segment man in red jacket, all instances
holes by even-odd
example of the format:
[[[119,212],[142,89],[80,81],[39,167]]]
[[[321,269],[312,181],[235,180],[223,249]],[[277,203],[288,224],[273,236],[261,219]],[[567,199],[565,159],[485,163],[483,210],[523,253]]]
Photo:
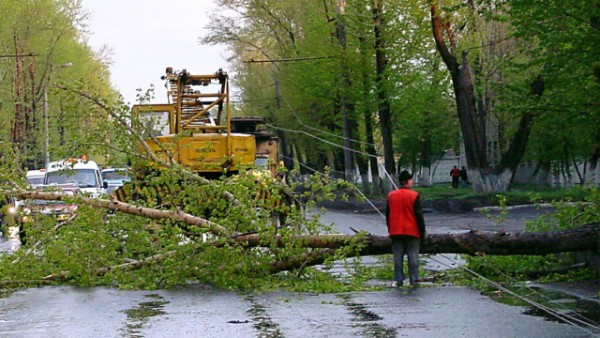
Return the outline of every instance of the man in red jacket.
[[[454,166],[452,170],[451,168],[450,175],[452,179],[452,188],[458,188],[459,186],[459,179],[461,175],[460,173],[460,169],[457,168],[457,166]]]
[[[387,201],[386,220],[389,234],[392,241],[392,248],[394,259],[394,280],[391,286],[402,286],[404,278],[403,263],[405,253],[408,257],[408,262],[409,278],[410,284],[414,286],[418,285],[419,252],[420,242],[425,236],[425,224],[419,196],[419,194],[411,189],[413,185],[412,175],[407,171],[402,171],[399,176],[400,188],[389,193]]]

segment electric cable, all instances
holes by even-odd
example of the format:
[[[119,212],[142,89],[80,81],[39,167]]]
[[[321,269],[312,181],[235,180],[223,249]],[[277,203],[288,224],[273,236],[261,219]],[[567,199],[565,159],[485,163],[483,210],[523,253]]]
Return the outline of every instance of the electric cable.
[[[562,314],[555,310],[549,307],[520,295],[505,287],[470,269],[465,266],[459,266],[464,270],[473,275],[481,279],[487,283],[531,305],[536,308],[545,312],[556,318],[574,326],[585,332],[596,336],[599,332],[593,332],[581,326],[583,325],[598,329],[599,327],[591,323],[594,323],[591,319],[584,318],[591,322],[587,322],[566,314]],[[448,265],[438,260],[433,257],[429,258],[440,264],[444,265],[449,268],[453,268]],[[439,255],[451,261],[455,261],[453,259],[443,254]]]
[[[343,146],[317,136],[308,132],[300,130],[291,129],[280,127],[271,124],[267,124],[265,125],[274,129],[285,131],[291,133],[298,133],[303,134],[318,140],[325,143],[339,148],[366,156],[373,157],[377,158],[377,155],[368,154],[361,151]]]
[[[514,284],[521,284],[522,282],[489,264],[486,264],[486,266],[493,270],[500,275],[501,275],[510,280]],[[551,299],[542,293],[532,288],[525,284],[524,287],[531,291],[530,295],[534,294],[546,301],[551,301]],[[587,325],[597,328],[599,328],[600,324],[591,319],[584,316],[580,314],[576,314],[583,319],[581,321],[585,323],[587,320]],[[567,307],[559,303],[556,303],[557,307],[559,307],[563,310],[572,310]],[[450,259],[442,254],[440,254],[443,258]]]

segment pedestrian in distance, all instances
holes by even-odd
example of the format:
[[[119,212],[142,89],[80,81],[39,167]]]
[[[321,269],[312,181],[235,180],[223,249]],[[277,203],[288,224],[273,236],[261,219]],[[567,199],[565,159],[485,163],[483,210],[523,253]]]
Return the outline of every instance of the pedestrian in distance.
[[[418,270],[419,268],[419,257],[420,241],[425,238],[425,224],[421,205],[419,195],[416,191],[412,190],[413,183],[412,176],[408,171],[402,171],[399,176],[400,188],[388,193],[386,213],[386,221],[388,232],[392,242],[392,247],[394,266],[394,278],[391,287],[402,286],[404,281],[404,256],[407,255],[409,277],[410,285],[417,286],[419,282]]]
[[[457,166],[454,166],[452,170],[451,168],[450,175],[452,179],[452,188],[457,188],[459,187],[460,171]]]
[[[461,185],[462,187],[466,187],[468,183],[468,176],[467,169],[464,167],[466,166],[462,166],[460,171],[460,175]]]

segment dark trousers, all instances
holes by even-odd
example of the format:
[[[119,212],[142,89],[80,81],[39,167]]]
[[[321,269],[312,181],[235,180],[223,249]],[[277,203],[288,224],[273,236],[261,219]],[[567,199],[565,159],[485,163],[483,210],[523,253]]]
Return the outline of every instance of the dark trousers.
[[[410,236],[391,236],[392,244],[392,248],[394,260],[394,280],[400,285],[402,285],[404,278],[403,262],[405,253],[408,257],[408,263],[409,279],[411,284],[415,284],[418,282],[419,254],[420,239]]]
[[[459,177],[452,177],[452,187],[454,188],[458,188],[459,186]]]

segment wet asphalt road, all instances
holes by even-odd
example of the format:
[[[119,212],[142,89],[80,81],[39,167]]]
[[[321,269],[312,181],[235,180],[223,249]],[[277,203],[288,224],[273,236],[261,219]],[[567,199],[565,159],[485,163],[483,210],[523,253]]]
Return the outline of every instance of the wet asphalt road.
[[[173,290],[143,291],[128,291],[100,288],[47,287],[17,291],[0,300],[0,337],[229,337],[289,337],[372,337],[376,338],[403,337],[599,337],[600,331],[583,330],[575,326],[547,320],[543,317],[527,315],[525,307],[503,305],[469,288],[449,286],[425,287],[418,288],[401,288],[382,291],[334,294],[319,294],[276,292],[261,294],[241,294],[202,287],[192,287]],[[508,222],[500,226],[479,213],[455,214],[425,214],[429,233],[465,231],[474,228],[485,230],[517,230],[522,226],[522,222],[536,217],[536,211],[523,209],[512,212]],[[343,233],[364,229],[374,234],[386,234],[383,218],[378,214],[355,214],[344,212],[329,212],[321,219],[325,223],[335,223],[334,228]],[[0,245],[0,250],[9,251],[18,248],[18,243],[5,239]]]
[[[221,291],[189,288],[176,290],[142,291],[123,291],[100,288],[80,289],[65,287],[47,287],[20,291],[5,299],[0,299],[0,337],[250,337],[340,337],[561,337],[592,337],[572,326],[548,321],[540,317],[524,315],[522,308],[499,304],[476,292],[462,287],[450,287],[407,289],[391,289],[386,291],[343,294],[322,294],[270,293],[258,295],[243,295]]]

